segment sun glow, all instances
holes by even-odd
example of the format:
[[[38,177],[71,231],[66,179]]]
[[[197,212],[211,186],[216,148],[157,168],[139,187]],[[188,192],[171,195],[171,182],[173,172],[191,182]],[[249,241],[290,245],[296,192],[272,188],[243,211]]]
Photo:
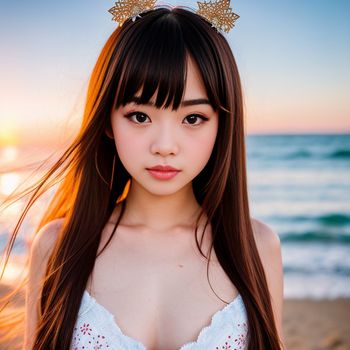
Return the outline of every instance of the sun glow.
[[[18,130],[16,126],[5,121],[1,121],[0,136],[0,146],[13,145],[17,145],[18,143]]]
[[[7,173],[9,174],[5,174],[0,177],[0,193],[6,195],[10,195],[18,186],[20,181],[20,177],[18,174],[12,173]]]
[[[18,186],[20,179],[20,178],[19,174],[11,172],[7,172],[9,173],[5,173],[0,176],[0,194],[7,195],[11,194],[16,187]],[[15,160],[16,160],[18,155],[18,151],[16,147],[12,146],[7,146],[2,149],[0,155],[1,163],[4,164],[13,164]]]
[[[2,161],[7,162],[11,162],[15,160],[17,156],[18,152],[17,148],[13,146],[8,146],[4,148],[1,153],[1,157]]]

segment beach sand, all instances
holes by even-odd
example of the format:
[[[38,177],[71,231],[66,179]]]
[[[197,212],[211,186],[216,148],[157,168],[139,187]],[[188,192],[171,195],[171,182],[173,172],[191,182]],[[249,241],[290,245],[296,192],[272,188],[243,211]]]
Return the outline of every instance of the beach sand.
[[[285,337],[286,350],[350,350],[350,298],[339,298],[332,300],[292,299],[286,299],[284,302],[284,309],[283,326]],[[0,286],[0,295],[10,290],[4,286]],[[0,350],[14,349],[10,346],[2,346]],[[16,305],[19,305],[24,301],[19,298]]]
[[[284,334],[285,332],[286,348],[289,350],[325,350],[329,349],[342,350],[350,350],[350,298],[339,298],[332,300],[294,299],[287,299],[284,301],[283,324]]]

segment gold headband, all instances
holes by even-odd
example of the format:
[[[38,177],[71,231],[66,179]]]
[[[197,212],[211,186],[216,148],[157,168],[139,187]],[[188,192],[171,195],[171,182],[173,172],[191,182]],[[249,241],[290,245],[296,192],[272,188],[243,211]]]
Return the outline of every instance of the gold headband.
[[[221,30],[228,32],[234,27],[234,23],[240,16],[232,12],[229,0],[217,0],[219,1],[197,2],[198,6],[197,14],[208,20],[217,31]],[[139,1],[131,0],[120,0],[115,2],[115,6],[108,10],[113,16],[112,20],[116,21],[121,27],[125,21],[131,17],[134,22],[137,17],[141,17],[140,14],[145,11],[152,9],[155,7],[156,0],[143,0]]]

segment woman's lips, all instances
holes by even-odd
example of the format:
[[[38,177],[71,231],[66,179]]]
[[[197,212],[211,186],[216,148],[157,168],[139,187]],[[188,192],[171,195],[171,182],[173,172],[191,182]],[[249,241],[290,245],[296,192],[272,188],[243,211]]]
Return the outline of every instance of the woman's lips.
[[[147,169],[150,174],[155,178],[161,180],[167,180],[172,178],[178,174],[181,171],[174,168],[168,166],[164,167],[160,166],[155,166],[157,167],[147,168]]]
[[[154,170],[163,171],[179,171],[179,170],[169,165],[158,165],[154,166],[146,169]]]

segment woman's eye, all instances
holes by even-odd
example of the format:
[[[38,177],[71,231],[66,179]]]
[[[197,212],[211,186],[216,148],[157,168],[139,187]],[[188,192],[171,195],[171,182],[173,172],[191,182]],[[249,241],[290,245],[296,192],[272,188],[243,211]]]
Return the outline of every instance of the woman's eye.
[[[191,114],[185,118],[185,120],[187,119],[188,121],[189,122],[184,124],[196,125],[199,125],[208,120],[210,118],[207,118],[203,116],[196,114]],[[199,120],[200,119],[203,121],[199,123],[197,123],[195,122]]]
[[[147,117],[150,120],[148,116],[145,114],[141,112],[131,112],[127,114],[126,113],[125,117],[137,124],[146,124]],[[187,116],[184,120],[187,120],[188,122],[184,124],[195,125],[199,125],[208,120],[210,118],[207,118],[201,115],[197,114],[192,114]]]
[[[131,120],[136,123],[141,124],[146,124],[144,123],[148,117],[149,120],[149,117],[143,113],[139,112],[133,112],[126,114],[125,117]]]

